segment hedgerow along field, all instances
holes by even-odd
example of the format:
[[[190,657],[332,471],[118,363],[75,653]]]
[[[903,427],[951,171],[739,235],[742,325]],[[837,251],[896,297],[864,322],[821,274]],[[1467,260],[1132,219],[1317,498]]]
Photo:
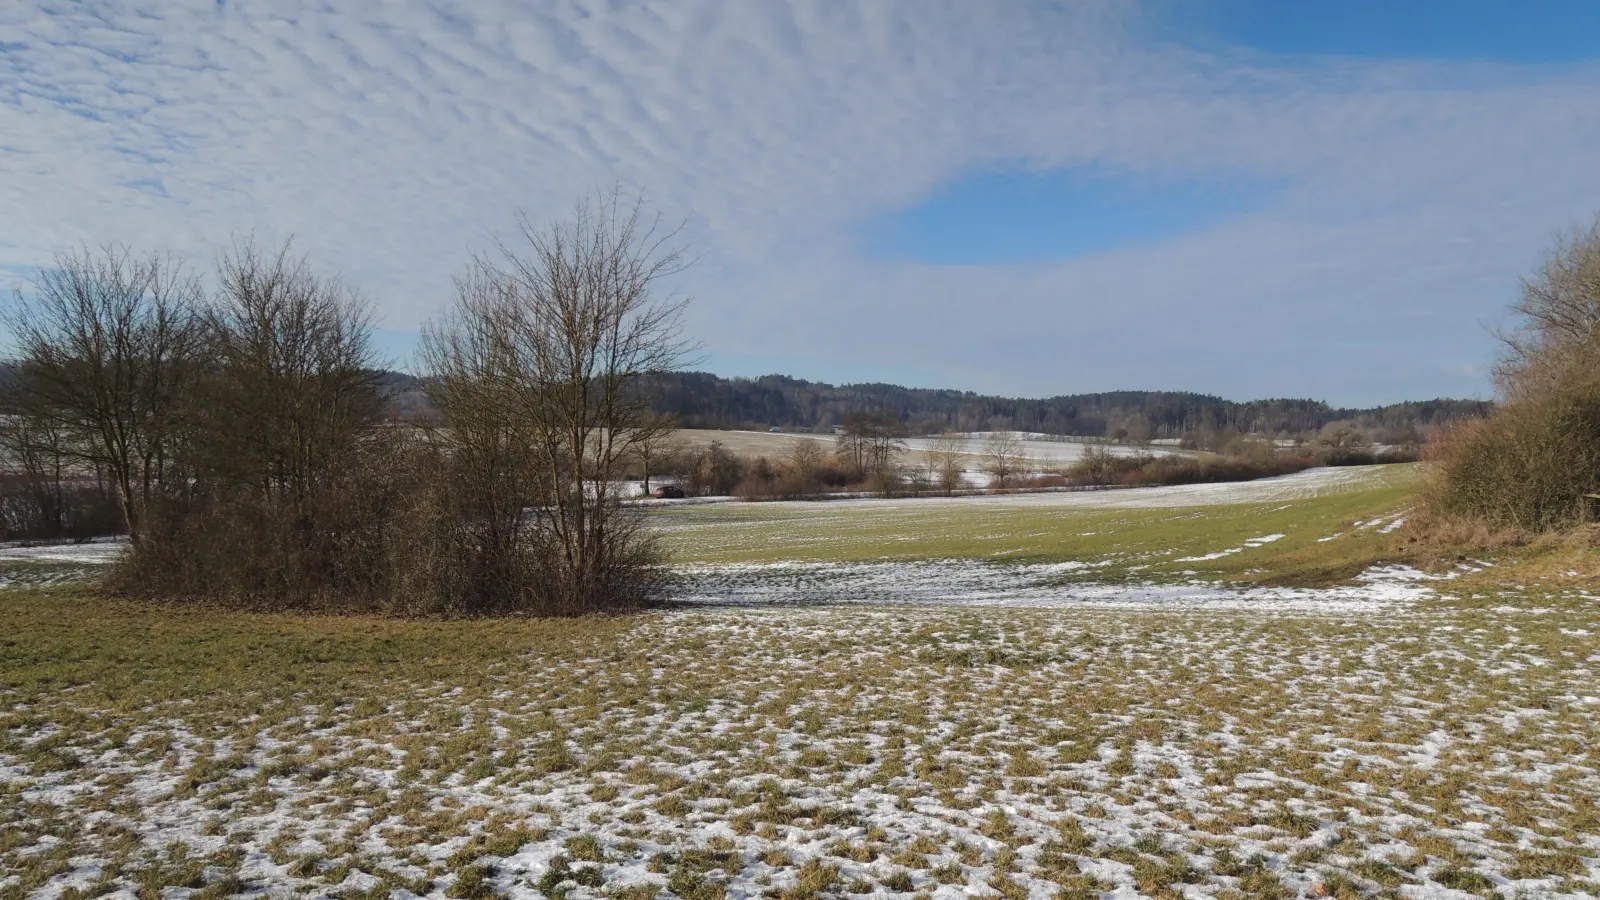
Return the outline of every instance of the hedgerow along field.
[[[1302,491],[1293,478],[1247,490],[815,504],[686,505],[652,512],[696,601],[640,615],[570,620],[443,621],[291,616],[125,602],[59,577],[76,563],[19,562],[0,601],[0,896],[214,896],[292,892],[309,896],[644,897],[996,896],[1007,900],[1124,896],[1591,896],[1599,892],[1600,777],[1591,750],[1600,711],[1591,571],[1509,578],[1496,559],[1442,560],[1426,574],[1393,569],[1398,589],[1366,593],[1354,574],[1390,559],[1394,524],[1406,515],[1409,469],[1388,469]],[[912,579],[962,566],[966,588],[902,603],[890,589],[853,597],[853,580],[826,584],[825,567],[898,566]],[[788,568],[825,585],[802,603],[762,603],[748,588]],[[966,587],[1035,571],[1026,609]],[[1161,602],[1196,584],[1229,602]]]

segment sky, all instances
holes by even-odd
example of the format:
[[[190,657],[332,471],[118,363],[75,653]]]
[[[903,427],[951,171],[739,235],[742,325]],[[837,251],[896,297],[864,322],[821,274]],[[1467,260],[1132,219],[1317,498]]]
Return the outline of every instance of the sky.
[[[581,198],[618,186],[682,229],[696,263],[666,287],[692,300],[685,326],[703,348],[698,367],[725,375],[787,374],[824,382],[879,381],[1027,396],[1119,389],[1195,390],[1239,399],[1302,395],[1350,406],[1447,396],[1490,396],[1495,326],[1558,234],[1588,224],[1600,209],[1600,4],[1589,0],[1086,0],[1082,2],[585,0],[152,0],[0,3],[0,288],[20,289],[63,248],[88,241],[175,252],[206,268],[234,234],[294,243],[320,269],[357,286],[377,310],[378,344],[393,365],[408,368],[417,329],[450,301],[453,273],[526,216],[537,224],[559,219]]]

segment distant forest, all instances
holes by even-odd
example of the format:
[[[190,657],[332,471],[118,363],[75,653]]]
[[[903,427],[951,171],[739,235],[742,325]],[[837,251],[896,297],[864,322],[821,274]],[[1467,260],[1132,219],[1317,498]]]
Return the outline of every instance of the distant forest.
[[[910,388],[882,383],[834,385],[774,375],[757,378],[724,378],[710,373],[686,372],[664,376],[658,411],[677,415],[685,428],[765,429],[776,426],[791,431],[828,431],[851,412],[887,410],[906,422],[913,435],[951,431],[1018,430],[1053,434],[1144,439],[1176,438],[1226,430],[1282,437],[1311,436],[1332,422],[1348,423],[1367,432],[1372,439],[1390,443],[1418,443],[1430,428],[1452,420],[1481,417],[1491,408],[1487,401],[1439,399],[1362,409],[1334,408],[1321,401],[1305,399],[1270,399],[1241,402],[1190,392],[1122,391],[1065,395],[1042,399],[1010,398],[953,390]],[[426,405],[413,377],[392,373],[385,377],[402,410]]]

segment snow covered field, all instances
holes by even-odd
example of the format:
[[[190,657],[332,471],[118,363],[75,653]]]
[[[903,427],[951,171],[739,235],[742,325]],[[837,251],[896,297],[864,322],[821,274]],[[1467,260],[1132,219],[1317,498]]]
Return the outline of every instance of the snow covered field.
[[[678,440],[689,446],[704,446],[716,440],[735,453],[749,456],[762,455],[778,458],[788,454],[796,442],[811,439],[831,444],[836,440],[834,435],[698,429],[684,429],[676,433]],[[1021,454],[1041,468],[1065,467],[1077,461],[1092,447],[1102,447],[1117,455],[1130,455],[1137,451],[1131,446],[1064,439],[1044,435],[1023,433],[1019,445]],[[976,470],[990,432],[975,432],[967,435],[966,452],[971,455]],[[934,438],[916,437],[904,441],[914,463],[925,452],[933,449]],[[1150,451],[1159,456],[1183,452],[1169,446],[1153,446]]]
[[[48,563],[93,564],[103,563],[120,553],[126,542],[121,538],[98,539],[83,543],[38,543],[20,542],[0,543],[0,561],[30,561]]]
[[[824,502],[841,513],[854,508],[868,507],[881,509],[983,506],[1002,508],[1060,508],[1064,509],[1163,508],[1233,504],[1286,502],[1382,486],[1401,466],[1319,467],[1292,474],[1249,481],[1148,487],[1094,491],[1065,491],[949,497],[935,496],[890,499],[868,498],[821,501],[773,501],[762,505],[781,509],[784,505],[804,507]]]

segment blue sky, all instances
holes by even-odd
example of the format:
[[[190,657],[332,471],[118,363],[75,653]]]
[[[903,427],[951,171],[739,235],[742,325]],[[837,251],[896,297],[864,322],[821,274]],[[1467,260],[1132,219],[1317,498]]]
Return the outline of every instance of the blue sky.
[[[19,3],[0,7],[0,287],[19,286],[65,244],[110,241],[177,252],[205,266],[233,232],[294,241],[321,267],[360,287],[377,309],[383,352],[404,363],[417,328],[449,300],[452,273],[525,213],[537,222],[561,215],[582,194],[620,183],[685,228],[699,262],[672,287],[694,298],[688,324],[713,372],[753,375],[775,371],[823,381],[880,380],[1033,396],[1121,388],[1191,389],[1235,397],[1312,396],[1351,406],[1441,395],[1488,395],[1495,324],[1554,237],[1600,212],[1600,2],[1144,0],[975,4],[950,0],[887,0],[857,5],[805,0],[484,0],[448,12],[421,0]]]
[[[1304,0],[1271,3],[1266,0],[1173,0],[1157,19],[1156,32],[1172,40],[1223,53],[1238,48],[1288,56],[1313,55],[1395,59],[1472,60],[1532,64],[1593,61],[1600,52],[1600,5],[1589,0]]]
[[[1044,170],[1010,166],[972,172],[939,187],[914,204],[868,221],[863,228],[864,250],[874,258],[909,259],[935,265],[951,265],[1047,263],[1135,244],[1148,244],[1204,228],[1263,204],[1271,191],[1270,185],[1218,179],[1180,179],[1118,173],[1093,166]]]

